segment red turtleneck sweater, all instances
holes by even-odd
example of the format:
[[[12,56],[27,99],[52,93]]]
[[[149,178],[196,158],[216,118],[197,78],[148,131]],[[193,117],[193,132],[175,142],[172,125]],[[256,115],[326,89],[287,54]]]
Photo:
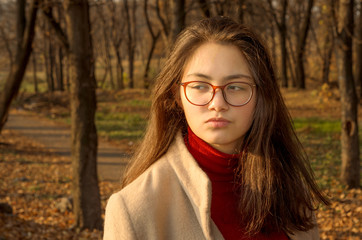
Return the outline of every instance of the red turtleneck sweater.
[[[215,149],[198,137],[188,127],[188,133],[185,138],[185,143],[189,151],[202,169],[208,176],[212,184],[211,215],[211,217],[219,229],[226,240],[249,240],[249,238],[243,233],[239,219],[238,200],[238,196],[234,189],[234,171],[237,166],[239,156],[238,154],[232,155],[221,152]],[[275,233],[267,235],[260,234],[251,239],[286,240],[289,238],[283,233]]]

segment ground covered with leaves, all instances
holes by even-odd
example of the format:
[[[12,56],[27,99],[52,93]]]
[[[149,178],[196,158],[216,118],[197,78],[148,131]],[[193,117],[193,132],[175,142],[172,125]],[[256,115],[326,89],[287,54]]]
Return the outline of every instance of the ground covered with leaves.
[[[93,239],[102,239],[102,231],[79,231],[73,228],[74,219],[71,208],[62,209],[58,206],[62,199],[71,197],[71,166],[68,158],[56,156],[30,140],[5,129],[0,136],[0,203],[9,205],[12,209],[12,213],[0,213],[0,239]],[[107,199],[111,193],[117,190],[119,184],[107,182],[100,182],[100,187],[102,198],[102,208],[104,209]]]
[[[59,203],[63,200],[71,197],[71,166],[68,158],[56,156],[38,144],[29,139],[4,129],[0,136],[0,202],[2,210],[0,214],[0,240],[7,239],[102,239],[102,230],[87,231],[81,231],[73,228],[74,218],[70,207],[60,208]],[[320,91],[298,92],[291,91],[284,93],[287,104],[295,121],[297,132],[310,158],[318,183],[330,198],[331,206],[321,206],[316,213],[321,239],[362,239],[362,194],[361,189],[353,190],[347,190],[339,180],[340,159],[339,106],[337,99],[325,89]],[[105,109],[109,112],[132,112],[132,108],[127,110],[115,103],[120,99],[105,99],[107,94],[102,94],[99,99],[105,98],[99,105],[101,111]],[[102,181],[100,183],[102,209],[104,210],[108,196],[119,189],[119,183]],[[131,93],[129,99],[134,98],[127,107],[134,106],[140,112],[140,116],[146,118],[144,112],[149,106],[147,100],[135,101],[141,95]],[[128,137],[122,136],[118,144],[135,139],[134,135]],[[111,106],[114,102],[114,108],[106,108],[102,106]],[[137,129],[137,124],[130,122]],[[124,149],[131,148],[128,144]],[[129,96],[125,94],[118,94],[122,96]],[[55,113],[61,111],[54,109]]]

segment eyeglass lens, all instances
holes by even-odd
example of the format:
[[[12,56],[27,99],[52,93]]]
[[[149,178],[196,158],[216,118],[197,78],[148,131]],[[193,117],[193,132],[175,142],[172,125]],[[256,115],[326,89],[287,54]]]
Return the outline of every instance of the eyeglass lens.
[[[240,106],[244,105],[249,102],[252,95],[252,86],[246,83],[240,82],[233,82],[219,88],[223,88],[223,94],[225,101],[231,105]],[[192,104],[199,105],[205,105],[209,103],[213,98],[215,90],[211,84],[204,82],[198,82],[190,82],[186,84],[185,89],[185,93],[187,98]]]

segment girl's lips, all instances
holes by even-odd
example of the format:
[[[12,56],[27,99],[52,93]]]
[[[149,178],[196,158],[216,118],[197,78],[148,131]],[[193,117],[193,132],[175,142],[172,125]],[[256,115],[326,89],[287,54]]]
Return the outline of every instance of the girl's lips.
[[[230,123],[231,122],[227,120],[222,118],[212,118],[206,121],[206,123],[207,123],[213,127],[216,128],[222,128],[228,126]]]

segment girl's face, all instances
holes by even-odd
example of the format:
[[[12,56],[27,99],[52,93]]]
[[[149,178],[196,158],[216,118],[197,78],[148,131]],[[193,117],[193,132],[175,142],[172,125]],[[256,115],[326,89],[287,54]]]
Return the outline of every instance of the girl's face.
[[[190,103],[187,99],[184,92],[184,87],[180,86],[182,105],[188,125],[196,135],[216,149],[222,152],[232,154],[237,152],[237,148],[243,139],[244,135],[249,129],[253,121],[253,117],[256,101],[255,87],[253,87],[253,94],[251,100],[245,105],[238,107],[232,106],[227,103],[224,98],[220,88],[216,89],[214,97],[206,106],[197,106]],[[238,48],[232,45],[223,45],[215,43],[207,43],[200,46],[186,64],[181,82],[200,81],[209,83],[215,86],[222,86],[231,82],[245,82],[254,85],[254,82],[249,67],[248,63],[243,55]],[[200,88],[199,85],[194,87]]]

